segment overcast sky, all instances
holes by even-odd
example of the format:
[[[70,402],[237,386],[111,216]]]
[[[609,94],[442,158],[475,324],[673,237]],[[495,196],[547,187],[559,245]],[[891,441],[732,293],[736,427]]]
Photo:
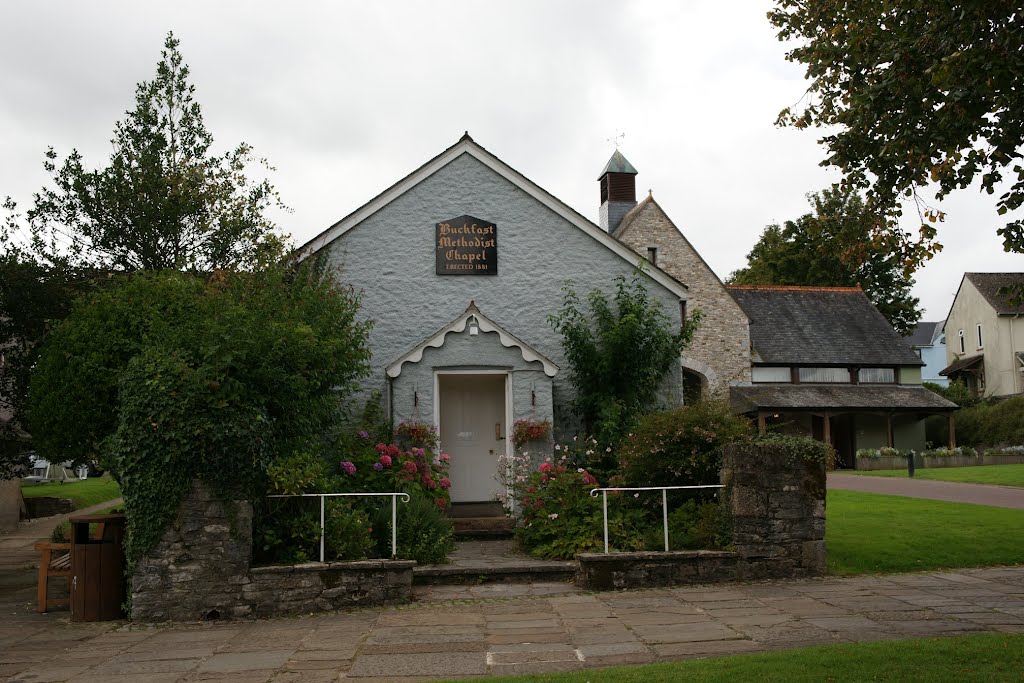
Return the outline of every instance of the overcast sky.
[[[772,125],[779,110],[799,100],[805,88],[801,67],[787,63],[765,15],[771,3],[758,0],[659,2],[536,1],[492,2],[102,2],[24,2],[0,4],[0,196],[12,195],[23,207],[48,180],[41,163],[48,145],[62,155],[77,147],[91,167],[107,160],[114,125],[133,104],[135,83],[153,78],[167,30],[177,34],[207,121],[220,151],[246,140],[277,169],[272,178],[293,211],[279,221],[298,243],[305,242],[453,143],[467,130],[477,142],[593,221],[598,217],[598,174],[614,149],[611,139],[624,132],[619,148],[638,170],[638,195],[649,190],[722,279],[741,266],[765,225],[797,217],[809,210],[804,194],[829,186],[839,175],[817,166],[824,155],[814,131],[781,130]],[[970,189],[941,206],[949,215],[939,232],[946,249],[917,275],[916,291],[929,319],[943,319],[964,271],[1024,271],[1024,256],[1003,253],[993,199]]]

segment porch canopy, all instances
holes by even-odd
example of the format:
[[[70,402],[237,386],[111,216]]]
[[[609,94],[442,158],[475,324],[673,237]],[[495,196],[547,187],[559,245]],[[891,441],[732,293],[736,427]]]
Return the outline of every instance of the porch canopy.
[[[824,416],[825,441],[828,441],[830,417],[852,413],[883,414],[887,417],[887,441],[891,448],[893,441],[892,418],[893,414],[948,414],[950,429],[950,447],[956,447],[953,414],[959,408],[956,404],[919,385],[835,385],[813,384],[780,384],[773,385],[734,386],[730,388],[730,399],[735,412],[757,417],[760,431],[765,431],[767,417],[775,413],[804,413]]]

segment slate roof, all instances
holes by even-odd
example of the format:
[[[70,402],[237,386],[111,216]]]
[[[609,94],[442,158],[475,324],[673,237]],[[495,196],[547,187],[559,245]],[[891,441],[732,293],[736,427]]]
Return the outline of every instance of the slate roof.
[[[903,338],[913,347],[920,346],[932,346],[938,332],[944,324],[944,321],[936,322],[921,322],[916,325],[912,333]]]
[[[608,173],[616,173],[637,175],[639,173],[622,154],[617,148],[612,155],[598,178],[599,179]]]
[[[984,358],[984,353],[972,356],[958,359],[938,373],[940,376],[950,376],[953,374],[971,369],[982,362]]]
[[[746,413],[758,410],[776,410],[785,411],[819,409],[846,410],[882,410],[896,412],[942,412],[956,410],[958,405],[921,386],[893,385],[797,385],[779,384],[775,385],[730,386],[730,399],[733,407],[737,412]]]
[[[1011,301],[1015,297],[1010,293],[1000,293],[1001,289],[1011,287],[1024,288],[1024,273],[965,273],[965,278],[970,280],[998,315],[1007,315],[1024,314],[1024,297],[1019,297],[1020,301]]]
[[[822,287],[730,286],[729,291],[750,318],[750,334],[754,364],[860,366],[924,365],[923,363],[859,288]]]

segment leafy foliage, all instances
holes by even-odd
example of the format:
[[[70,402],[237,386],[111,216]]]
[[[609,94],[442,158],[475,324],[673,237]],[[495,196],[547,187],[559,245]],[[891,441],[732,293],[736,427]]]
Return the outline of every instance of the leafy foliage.
[[[751,422],[744,417],[735,415],[724,402],[707,400],[668,411],[650,413],[642,417],[629,438],[625,439],[618,451],[618,456],[623,479],[628,486],[680,486],[718,484],[722,460],[722,449],[726,444],[749,438],[752,432]]]
[[[397,554],[398,559],[414,559],[420,564],[437,564],[446,563],[448,554],[454,550],[454,530],[452,522],[432,498],[414,493],[407,503],[399,503],[398,513]],[[373,517],[373,523],[376,554],[380,557],[391,557],[391,507],[388,503],[377,507]]]
[[[551,559],[573,559],[578,553],[602,550],[602,511],[599,499],[590,496],[590,491],[599,484],[589,473],[558,463],[545,462],[523,482],[517,497],[522,523],[517,529],[517,538],[526,550],[535,556]]]
[[[980,403],[972,407],[962,409],[956,413],[956,435],[958,444],[977,446],[1013,446],[1024,445],[1024,397],[1017,396],[1009,399]]]
[[[825,465],[826,469],[834,468],[837,456],[835,449],[829,444],[811,437],[769,432],[763,435],[756,436],[753,440],[756,445],[777,447],[780,451],[785,452],[790,460],[801,460],[808,463],[820,463]]]
[[[860,195],[851,190],[827,189],[820,193],[807,195],[814,211],[786,224],[768,226],[747,256],[748,267],[735,271],[730,277],[731,284],[747,285],[860,286],[871,301],[902,336],[910,332],[920,318],[919,300],[909,294],[914,281],[904,274],[904,265],[898,244],[889,233],[875,233],[878,217],[869,211]]]
[[[265,472],[276,456],[316,448],[324,432],[338,417],[355,380],[365,374],[369,355],[365,345],[369,324],[356,321],[358,298],[310,265],[202,278],[175,272],[143,273],[122,277],[118,283],[83,300],[43,343],[31,386],[28,419],[40,453],[81,462],[97,458],[121,481],[128,521],[126,548],[131,562],[157,541],[194,476],[204,480],[223,498],[252,497],[265,491]]]
[[[24,432],[30,372],[35,365],[39,342],[55,324],[67,316],[79,296],[120,281],[116,274],[141,269],[188,269],[201,272],[219,268],[253,268],[275,260],[283,253],[283,242],[267,212],[283,206],[269,181],[250,178],[249,169],[259,165],[244,142],[223,155],[214,154],[212,136],[206,128],[176,39],[169,33],[154,80],[137,84],[135,108],[115,127],[112,153],[107,166],[91,171],[76,150],[61,162],[50,148],[43,163],[53,182],[35,195],[32,206],[23,217],[13,199],[3,202],[8,216],[0,230],[0,344],[6,358],[0,373],[0,393],[15,419],[0,428],[0,477],[10,477],[24,461],[23,453],[30,445]]]
[[[897,2],[814,0],[778,0],[768,15],[781,40],[798,42],[786,59],[805,65],[810,83],[805,104],[799,110],[783,109],[777,123],[799,128],[825,126],[826,164],[842,169],[849,187],[867,190],[868,205],[891,220],[878,228],[899,243],[909,269],[921,264],[939,250],[934,223],[944,218],[940,211],[925,210],[917,239],[895,226],[902,196],[914,196],[929,183],[937,184],[939,200],[979,179],[982,190],[992,194],[1011,168],[1011,186],[995,203],[1000,214],[1017,211],[1024,203],[1024,170],[1019,162],[1024,130],[1024,53],[1024,29],[1019,2],[1009,0],[963,3],[950,0],[904,0]],[[1024,251],[1024,222],[1018,217],[999,229],[1006,251]]]
[[[668,519],[669,533],[669,548],[673,550],[724,549],[732,543],[732,516],[727,497],[721,497],[715,500],[700,502],[694,499],[687,500],[670,514]],[[649,549],[663,549],[663,539],[648,542]]]
[[[51,264],[74,263],[104,270],[139,270],[184,269],[200,271],[257,265],[281,254],[282,243],[266,214],[268,209],[281,206],[277,193],[268,180],[253,181],[246,171],[256,163],[250,147],[243,143],[221,156],[212,152],[213,138],[205,126],[200,105],[194,98],[195,91],[174,34],[168,34],[154,80],[137,84],[134,109],[115,128],[109,165],[90,171],[81,155],[75,150],[61,163],[52,147],[47,153],[44,167],[52,176],[53,186],[41,189],[26,216],[34,252]],[[14,203],[8,199],[12,222],[17,220]]]
[[[678,363],[680,354],[690,341],[700,319],[700,312],[694,312],[676,332],[670,319],[657,302],[651,299],[637,270],[631,279],[616,278],[614,298],[610,301],[601,290],[592,290],[587,298],[589,316],[571,284],[565,284],[562,309],[548,319],[553,329],[561,335],[563,348],[570,366],[570,379],[576,391],[575,407],[582,418],[586,433],[591,434],[602,444],[611,445],[618,443],[644,411],[651,409],[658,403],[658,392],[667,373]]]
[[[925,382],[923,386],[963,408],[971,407],[978,404],[981,399],[976,395],[972,393],[965,383],[961,379],[950,381],[948,385],[944,387],[935,383]]]

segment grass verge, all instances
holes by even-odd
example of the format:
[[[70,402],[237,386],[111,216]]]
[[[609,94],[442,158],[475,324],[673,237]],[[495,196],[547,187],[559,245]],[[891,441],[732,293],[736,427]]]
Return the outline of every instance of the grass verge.
[[[916,469],[915,478],[919,479],[1024,487],[1024,464],[1006,464],[981,466]],[[856,471],[851,473],[868,476],[899,477],[907,477],[907,469],[892,470]]]
[[[826,538],[830,573],[844,575],[878,572],[902,572],[963,567],[1019,564],[1024,563],[1024,510],[1018,510],[830,489],[827,500]]]
[[[71,499],[74,503],[75,511],[121,497],[121,493],[117,482],[107,476],[63,483],[55,482],[40,483],[36,482],[22,482],[22,495],[27,498],[48,496]]]
[[[614,668],[585,670],[567,673],[484,679],[493,683],[500,681],[520,683],[544,682],[557,683],[574,683],[612,681],[624,683],[692,680],[704,683],[746,681],[785,681],[789,683],[832,681],[895,681],[921,683],[944,681],[975,682],[1019,681],[1024,667],[1024,634],[981,634],[961,637],[830,645],[768,653]]]

